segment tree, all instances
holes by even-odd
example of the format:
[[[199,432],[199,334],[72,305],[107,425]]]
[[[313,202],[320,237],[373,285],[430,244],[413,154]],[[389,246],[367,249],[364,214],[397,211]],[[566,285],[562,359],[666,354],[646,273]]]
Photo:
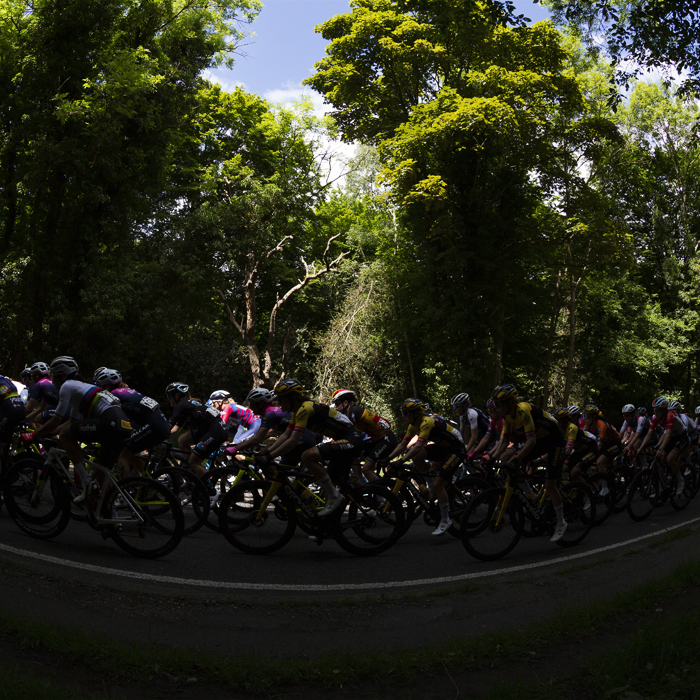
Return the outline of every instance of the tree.
[[[150,225],[168,184],[170,160],[177,133],[192,106],[204,69],[231,58],[230,53],[242,35],[238,21],[251,21],[260,6],[258,0],[223,0],[174,4],[161,0],[139,3],[111,0],[97,3],[86,0],[1,0],[0,11],[0,265],[13,267],[22,261],[19,279],[21,304],[5,336],[16,372],[22,358],[48,346],[60,351],[69,351],[83,310],[78,302],[101,266],[115,266],[127,258],[132,241]],[[52,340],[45,344],[47,330]]]
[[[684,93],[697,92],[700,85],[700,42],[698,38],[697,27],[700,22],[700,4],[695,0],[582,0],[548,0],[548,5],[555,20],[568,23],[577,28],[590,47],[596,50],[604,49],[618,69],[617,82],[627,88],[631,78],[639,74],[641,69],[660,69],[670,77],[672,68],[683,77],[680,90]]]

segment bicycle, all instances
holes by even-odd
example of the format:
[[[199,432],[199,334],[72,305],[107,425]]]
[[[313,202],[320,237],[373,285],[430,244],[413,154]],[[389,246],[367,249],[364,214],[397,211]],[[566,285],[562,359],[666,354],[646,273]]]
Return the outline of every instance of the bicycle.
[[[505,464],[507,475],[504,487],[488,489],[475,496],[469,504],[462,520],[461,529],[462,543],[467,552],[476,558],[485,561],[493,561],[504,556],[514,548],[521,537],[535,536],[553,533],[557,523],[556,514],[544,486],[544,477],[528,477],[527,482],[537,487],[528,495],[521,485],[527,480],[517,467]],[[564,517],[568,525],[565,535],[556,544],[566,547],[580,543],[589,533],[595,519],[595,502],[593,494],[587,485],[575,480],[559,486],[564,509]]]
[[[319,546],[325,539],[335,539],[339,546],[349,553],[359,556],[371,556],[385,551],[398,541],[403,531],[405,518],[401,504],[397,496],[387,489],[370,483],[354,488],[342,483],[339,488],[346,500],[346,504],[324,518],[317,515],[323,506],[323,500],[303,483],[311,479],[311,475],[298,473],[295,468],[275,465],[274,475],[268,480],[255,480],[243,481],[229,491],[220,503],[219,525],[228,542],[241,551],[252,554],[269,554],[280,549],[291,540],[297,525],[312,536]]]
[[[102,483],[92,478],[86,500],[80,506],[72,503],[79,490],[71,478],[64,451],[50,446],[40,467],[35,460],[21,460],[12,465],[5,476],[3,488],[7,510],[13,520],[22,531],[35,538],[44,539],[52,538],[64,531],[71,517],[71,506],[83,509],[88,523],[106,539],[111,538],[122,549],[132,555],[144,558],[155,558],[163,556],[174,550],[182,539],[184,528],[184,518],[179,501],[169,490],[157,481],[143,477],[130,477],[118,481],[109,469],[95,462],[88,463],[94,474],[100,475]]]
[[[675,510],[683,510],[692,499],[696,491],[697,474],[694,465],[690,462],[683,462],[679,468],[685,481],[685,485],[681,494],[676,495],[677,477],[669,471],[667,463],[662,463],[657,454],[649,466],[641,470],[630,484],[626,506],[631,519],[638,522],[647,518],[655,508],[659,508],[668,501]]]

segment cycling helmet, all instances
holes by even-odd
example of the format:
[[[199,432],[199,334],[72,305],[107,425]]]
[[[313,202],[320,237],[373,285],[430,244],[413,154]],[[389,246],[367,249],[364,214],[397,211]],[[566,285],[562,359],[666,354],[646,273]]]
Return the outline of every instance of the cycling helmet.
[[[629,413],[635,413],[636,411],[634,405],[630,404],[625,404],[622,409],[622,413],[623,415]]]
[[[553,410],[552,415],[556,418],[561,420],[570,418],[570,407],[560,407]]]
[[[648,412],[647,413],[647,409],[644,407],[638,407],[637,410],[638,415],[643,416],[641,417],[646,417]]]
[[[460,406],[470,402],[470,397],[468,393],[457,393],[450,401],[450,405],[453,407]]]
[[[285,379],[278,383],[274,390],[275,395],[280,396],[285,396],[303,393],[304,389],[303,385],[295,379]]]
[[[666,410],[669,408],[669,404],[668,400],[663,397],[659,397],[654,400],[651,407],[655,410],[657,409]]]
[[[46,363],[42,362],[36,362],[31,366],[30,370],[31,374],[39,374],[43,376],[49,376],[49,367]]]
[[[119,384],[122,380],[121,374],[115,370],[107,368],[99,368],[93,376],[93,383],[102,388],[108,385]]]
[[[339,389],[334,392],[332,396],[332,403],[335,404],[340,401],[351,399],[355,399],[355,395],[352,390],[344,389]]]
[[[587,414],[592,415],[597,417],[601,415],[600,409],[596,405],[592,404],[588,404],[583,407],[582,412],[583,414]]]
[[[189,392],[189,385],[181,382],[171,382],[166,388],[165,392],[166,396],[170,396],[187,395]]]
[[[27,367],[22,370],[21,375],[21,379],[25,381],[25,383],[31,380],[31,367]]]
[[[274,400],[274,393],[266,388],[256,388],[250,391],[246,399],[249,403],[253,403],[263,401],[270,403]]]
[[[700,406],[698,406],[697,408],[696,406],[695,413],[696,415],[700,414]]]
[[[231,397],[231,395],[228,391],[224,390],[216,390],[210,395],[209,400],[212,401],[223,401]]]
[[[579,407],[576,405],[572,405],[568,407],[568,411],[570,415],[572,418],[577,415],[580,415],[581,412]]]
[[[669,405],[669,409],[674,412],[682,412],[682,406],[680,402],[676,400],[677,401],[672,401]]]
[[[426,404],[419,399],[415,398],[407,398],[402,404],[400,408],[401,412],[408,411],[413,411],[427,408]]]
[[[71,378],[79,371],[78,365],[74,358],[67,356],[59,356],[52,361],[49,369],[51,375],[60,375],[65,374],[69,380]]]
[[[511,398],[515,399],[518,395],[518,392],[515,386],[511,384],[503,384],[505,385],[500,385],[495,388],[492,393],[492,399],[495,401],[504,401]]]

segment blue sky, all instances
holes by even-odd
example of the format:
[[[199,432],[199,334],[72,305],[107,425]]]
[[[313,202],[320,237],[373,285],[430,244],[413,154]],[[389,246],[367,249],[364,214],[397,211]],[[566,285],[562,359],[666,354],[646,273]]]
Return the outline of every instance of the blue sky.
[[[256,35],[247,39],[241,49],[247,55],[238,57],[232,71],[224,70],[213,71],[211,77],[228,89],[240,84],[246,89],[274,102],[290,102],[304,92],[311,94],[308,89],[302,90],[301,81],[313,73],[313,65],[324,56],[326,42],[314,31],[314,27],[332,16],[350,11],[348,0],[263,0],[264,6],[257,20],[247,27]],[[547,10],[529,0],[514,0],[517,11],[535,21],[548,17]],[[313,100],[320,108],[320,100]]]

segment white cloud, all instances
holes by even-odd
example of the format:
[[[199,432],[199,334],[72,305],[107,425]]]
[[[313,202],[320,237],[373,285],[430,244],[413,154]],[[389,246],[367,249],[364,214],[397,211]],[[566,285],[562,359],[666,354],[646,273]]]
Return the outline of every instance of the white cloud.
[[[227,92],[232,92],[235,88],[240,87],[247,90],[246,84],[240,81],[231,79],[231,71],[214,69],[212,70],[205,70],[202,75],[206,79],[221,86],[221,88]]]
[[[288,107],[292,106],[294,102],[299,101],[302,97],[306,97],[310,98],[313,106],[314,114],[319,117],[324,116],[330,109],[329,105],[325,105],[321,95],[300,83],[296,83],[288,82],[281,88],[267,90],[263,95],[263,98],[274,104],[282,104]]]

